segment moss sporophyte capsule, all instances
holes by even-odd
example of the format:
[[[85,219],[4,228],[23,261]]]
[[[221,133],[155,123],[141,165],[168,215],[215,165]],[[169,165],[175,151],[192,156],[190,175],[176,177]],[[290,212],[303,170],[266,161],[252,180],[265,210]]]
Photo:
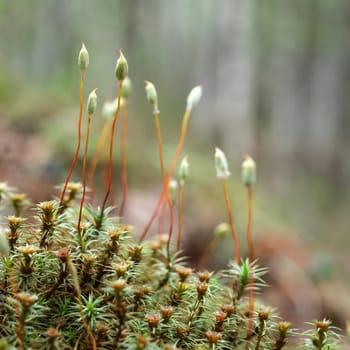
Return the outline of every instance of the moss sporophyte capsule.
[[[88,98],[87,106],[87,110],[89,115],[93,115],[95,113],[97,105],[97,97],[96,93],[97,89],[96,87],[90,94]]]
[[[145,87],[146,95],[148,102],[152,105],[158,104],[157,103],[157,92],[155,87],[154,84],[149,81],[145,81]]]
[[[153,112],[154,114],[158,114],[159,112],[158,105],[158,101],[157,92],[155,87],[154,84],[148,81],[145,81],[145,86],[146,96],[148,101],[153,107]]]
[[[126,59],[121,50],[120,51],[120,55],[117,61],[115,71],[115,75],[119,82],[120,81],[124,81],[128,74],[128,64]]]
[[[78,64],[80,69],[84,70],[88,67],[89,63],[89,55],[87,50],[84,44],[85,43],[82,43],[82,47],[79,53],[78,58]]]
[[[242,164],[242,181],[245,186],[251,186],[255,184],[256,182],[256,164],[255,162],[250,156],[246,155],[244,160]]]
[[[180,178],[180,182],[182,186],[185,182],[188,176],[189,172],[189,165],[188,158],[186,155],[182,160],[180,166],[179,174]]]
[[[130,96],[132,89],[132,85],[131,81],[129,77],[126,77],[123,82],[122,89],[122,96],[124,99],[128,99]]]
[[[225,179],[229,177],[231,174],[228,168],[228,163],[225,155],[223,151],[222,151],[218,148],[216,148],[215,151],[215,155],[214,157],[215,161],[215,165],[217,176],[217,178],[221,179]]]
[[[189,111],[190,111],[199,104],[202,94],[202,86],[195,86],[190,92],[187,99],[187,103],[186,110]]]

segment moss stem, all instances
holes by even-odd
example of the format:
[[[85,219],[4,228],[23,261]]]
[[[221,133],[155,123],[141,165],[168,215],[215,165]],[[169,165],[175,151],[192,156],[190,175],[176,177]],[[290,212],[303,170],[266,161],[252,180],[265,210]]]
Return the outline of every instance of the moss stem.
[[[252,238],[252,231],[253,209],[253,193],[252,186],[247,186],[248,202],[248,216],[246,234],[247,243],[248,247],[248,251],[249,261],[251,266],[249,270],[249,318],[247,334],[247,339],[249,339],[253,330],[253,324],[254,302],[254,268],[253,264],[254,262],[254,250]]]
[[[178,227],[176,241],[176,250],[177,252],[180,250],[181,246],[182,225],[183,218],[182,215],[183,205],[184,183],[180,183],[179,193],[178,208]]]
[[[230,226],[234,243],[235,251],[235,260],[236,264],[239,264],[240,260],[240,252],[237,232],[235,228],[233,218],[231,204],[228,192],[227,183],[227,179],[223,177],[222,181],[225,200],[229,221]]]
[[[163,185],[163,189],[168,188],[169,176],[168,179],[166,173],[165,168],[164,157],[162,137],[161,132],[160,126],[159,113],[155,113],[155,123],[156,127],[158,144],[159,148],[159,154],[161,170]],[[173,210],[171,202],[168,191],[165,192],[167,193],[164,193],[169,212],[169,226],[167,246],[167,254],[169,258],[170,256],[170,243],[172,235],[173,227]]]
[[[111,128],[112,120],[108,119],[105,123],[99,139],[94,153],[91,161],[88,174],[90,193],[90,202],[93,202],[94,194],[94,178],[95,172],[98,162],[102,149],[105,144],[110,133]]]
[[[190,115],[190,111],[186,110],[186,111],[183,117],[181,131],[177,147],[176,149],[170,166],[166,183],[155,207],[152,213],[151,217],[142,233],[138,242],[142,242],[145,238],[148,232],[151,227],[153,222],[157,216],[159,210],[163,201],[167,197],[165,197],[168,192],[168,184],[171,179],[177,163],[179,157],[185,141],[187,132],[187,128]]]
[[[119,213],[120,218],[124,215],[125,205],[127,200],[128,194],[128,183],[127,172],[126,143],[127,139],[128,121],[128,102],[126,99],[122,113],[122,117],[121,140],[120,145],[121,167],[121,172],[122,194],[122,199],[120,208]]]
[[[85,199],[86,191],[86,164],[87,156],[89,141],[90,129],[91,119],[91,115],[88,115],[87,133],[86,134],[85,146],[83,160],[82,171],[83,191],[80,205],[78,223],[77,227],[78,231],[78,237],[81,242],[82,242],[81,229],[81,223],[83,207]]]
[[[107,189],[103,202],[101,209],[100,220],[100,225],[98,226],[102,225],[103,218],[104,212],[105,207],[111,191],[111,185],[113,169],[113,147],[114,141],[115,127],[119,116],[120,108],[120,102],[122,90],[122,84],[123,80],[119,81],[117,109],[113,120],[111,134],[110,138],[109,153],[109,167],[107,183]]]
[[[77,161],[80,149],[81,141],[81,126],[82,122],[83,106],[83,91],[85,79],[85,70],[81,68],[80,94],[79,92],[79,109],[78,130],[78,138],[77,145],[73,160],[67,176],[65,182],[63,190],[60,199],[59,212],[63,212],[63,206],[64,198],[68,183],[69,183],[72,173]]]

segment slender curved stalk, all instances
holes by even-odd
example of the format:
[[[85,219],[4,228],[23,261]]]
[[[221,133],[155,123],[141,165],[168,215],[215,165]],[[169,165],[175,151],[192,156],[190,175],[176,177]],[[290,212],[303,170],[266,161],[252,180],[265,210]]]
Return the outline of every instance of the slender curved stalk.
[[[151,217],[143,231],[139,239],[139,243],[140,243],[144,240],[156,217],[160,209],[163,202],[163,192],[162,192],[152,213]]]
[[[160,212],[158,224],[158,236],[159,236],[163,233],[164,227],[164,220],[165,210],[166,206],[164,202],[162,202],[162,208],[161,206]]]
[[[158,144],[159,148],[159,156],[160,160],[161,172],[163,184],[163,189],[166,185],[166,180],[167,180],[165,168],[164,159],[163,145],[161,131],[160,126],[159,113],[156,113],[155,116],[155,123],[156,127]]]
[[[125,205],[127,200],[128,194],[128,183],[127,174],[126,151],[127,132],[128,128],[128,103],[126,99],[125,104],[122,113],[122,119],[121,140],[120,144],[121,166],[121,171],[122,193],[122,200],[119,212],[119,216],[121,217],[124,215]]]
[[[85,79],[85,70],[81,70],[80,92],[79,97],[79,109],[78,130],[78,140],[76,149],[72,163],[67,176],[65,182],[63,190],[61,194],[60,200],[59,211],[62,212],[63,210],[63,206],[64,198],[68,183],[69,183],[72,173],[77,161],[80,149],[81,141],[81,126],[82,122],[83,106],[83,91]]]
[[[94,153],[91,162],[89,169],[88,175],[88,179],[90,191],[90,199],[91,203],[93,201],[94,193],[94,178],[95,172],[98,162],[102,149],[106,142],[110,132],[112,120],[108,119],[105,123]]]
[[[172,237],[173,229],[173,207],[170,200],[169,196],[167,194],[167,204],[169,208],[169,229],[167,245],[167,252],[168,262],[170,262],[170,245]]]
[[[143,231],[138,242],[142,242],[145,238],[155,219],[157,215],[165,196],[168,192],[168,184],[171,179],[177,163],[179,157],[185,141],[186,137],[188,122],[190,115],[190,111],[186,111],[184,115],[182,122],[182,126],[179,140],[169,169],[168,176],[166,183],[155,207],[152,213],[151,217]]]
[[[183,117],[182,126],[180,136],[177,147],[174,154],[169,170],[168,177],[168,179],[171,179],[177,163],[179,157],[183,147],[186,138],[187,130],[188,123],[190,115],[190,111],[186,111]]]
[[[102,224],[102,221],[106,204],[111,191],[111,185],[113,169],[113,149],[114,139],[115,129],[116,123],[118,119],[120,110],[120,102],[122,90],[122,81],[123,83],[122,79],[119,83],[118,94],[118,100],[117,109],[113,120],[110,140],[109,151],[109,167],[107,185],[107,189],[103,202],[101,209],[100,224]]]
[[[155,113],[155,120],[159,150],[160,163],[161,167],[161,171],[163,183],[163,188],[168,188],[168,181],[169,181],[166,175],[164,160],[163,146],[159,117],[159,113]],[[170,256],[170,243],[172,235],[173,227],[173,208],[169,197],[168,190],[165,194],[165,199],[168,207],[169,213],[169,232],[167,244],[167,252],[169,258]]]
[[[155,122],[157,133],[157,137],[159,148],[159,154],[160,158],[161,170],[163,184],[163,188],[165,188],[167,179],[165,168],[164,160],[163,147],[162,139],[160,125],[159,114],[155,114]],[[161,207],[159,219],[158,232],[159,236],[163,230],[164,217],[165,211],[165,204],[163,203]]]
[[[248,215],[246,232],[246,236],[248,248],[248,253],[250,265],[250,269],[249,284],[250,285],[249,292],[249,318],[247,335],[247,339],[249,339],[251,335],[253,326],[254,301],[254,269],[253,265],[254,259],[254,250],[252,238],[252,230],[253,208],[253,193],[252,186],[247,186],[248,204],[247,206],[248,210]]]
[[[250,263],[253,263],[254,259],[254,249],[252,237],[252,229],[253,209],[253,193],[252,186],[248,186],[247,188],[248,200],[248,216],[246,232],[246,236],[248,248],[248,254]]]
[[[235,252],[235,261],[238,265],[240,261],[240,252],[237,232],[235,228],[233,218],[231,205],[227,187],[227,180],[228,179],[224,178],[222,179],[224,195],[228,214],[229,222],[234,242]]]
[[[180,249],[181,244],[182,226],[182,218],[183,202],[184,186],[185,185],[180,183],[179,193],[178,208],[178,226],[176,242],[176,251],[178,252]]]
[[[85,146],[83,160],[82,171],[83,191],[80,205],[78,223],[77,227],[78,229],[78,235],[80,242],[82,242],[81,231],[81,226],[82,212],[85,199],[86,191],[86,163],[88,148],[90,131],[91,117],[91,115],[88,115],[87,133],[86,134]]]

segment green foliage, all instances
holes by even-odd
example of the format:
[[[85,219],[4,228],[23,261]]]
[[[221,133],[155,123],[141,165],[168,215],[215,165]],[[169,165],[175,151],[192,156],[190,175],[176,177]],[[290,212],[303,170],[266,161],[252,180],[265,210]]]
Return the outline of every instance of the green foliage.
[[[262,277],[265,271],[246,260],[239,265],[231,261],[227,270],[222,273],[197,272],[187,267],[183,257],[173,253],[168,263],[165,243],[161,241],[144,241],[141,245],[135,244],[131,227],[118,223],[118,219],[106,215],[101,229],[96,231],[94,219],[97,215],[90,209],[86,211],[85,224],[82,236],[83,245],[78,241],[76,223],[79,208],[73,199],[62,214],[58,214],[56,201],[42,203],[34,208],[34,215],[20,232],[9,257],[2,257],[0,264],[0,317],[1,323],[0,336],[13,346],[18,346],[18,324],[21,320],[23,292],[34,297],[32,306],[28,304],[23,325],[25,347],[35,349],[75,348],[84,349],[90,348],[90,342],[83,325],[84,318],[96,339],[98,349],[165,349],[169,348],[196,349],[243,349],[247,343],[254,349],[261,324],[259,311],[266,308],[255,301],[254,332],[247,341],[248,307],[248,294],[251,287],[249,277],[253,274],[255,290],[263,285]],[[277,316],[273,312],[265,321],[259,349],[283,349],[288,341],[289,325],[285,326],[284,336]],[[307,349],[336,349],[335,340],[330,328],[324,329],[316,326],[324,321],[313,324],[316,328],[305,334]],[[82,304],[79,303],[74,285],[74,277],[68,267],[68,258],[72,261],[77,271]],[[43,228],[48,220],[54,224],[45,245],[41,245],[42,239],[48,233]],[[42,210],[48,206],[52,209],[46,216]],[[56,336],[51,340],[52,332]]]

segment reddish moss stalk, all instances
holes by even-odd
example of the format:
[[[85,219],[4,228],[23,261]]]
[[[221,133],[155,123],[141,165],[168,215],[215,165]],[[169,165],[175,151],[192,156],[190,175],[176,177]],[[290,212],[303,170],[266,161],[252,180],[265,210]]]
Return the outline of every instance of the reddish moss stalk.
[[[239,264],[240,260],[240,252],[237,232],[234,225],[233,217],[232,213],[232,209],[228,192],[227,185],[227,179],[223,177],[222,181],[225,200],[226,205],[228,214],[229,222],[234,242],[235,252],[235,260],[236,264]]]
[[[166,203],[162,202],[162,206],[161,206],[159,218],[158,225],[158,233],[159,239],[164,230],[164,217],[165,213]]]
[[[253,193],[252,186],[247,186],[248,202],[248,218],[247,223],[246,236],[248,248],[248,254],[250,263],[253,263],[254,259],[254,249],[252,237],[252,230],[253,210]]]
[[[182,225],[182,218],[183,202],[184,186],[185,185],[180,183],[179,195],[178,206],[178,227],[176,241],[176,251],[178,252],[180,250],[181,246]]]
[[[106,194],[104,198],[101,210],[100,224],[103,224],[102,223],[104,212],[105,207],[111,191],[111,185],[113,170],[113,147],[114,141],[115,127],[119,116],[120,108],[120,102],[122,90],[122,80],[119,81],[118,96],[118,100],[117,109],[113,120],[111,133],[109,149],[109,167],[107,183],[107,189]]]
[[[164,160],[163,146],[159,117],[159,113],[155,113],[155,121],[157,134],[157,138],[159,147],[159,155],[160,159],[161,171],[163,183],[163,188],[168,188],[168,181],[169,181],[166,175]],[[170,243],[172,235],[173,227],[173,208],[169,197],[168,190],[165,194],[165,198],[167,206],[168,206],[169,214],[169,233],[167,245],[167,250],[168,258],[170,255]],[[162,216],[161,219],[162,221]]]
[[[184,114],[182,122],[182,126],[180,136],[177,147],[174,154],[169,170],[167,180],[164,187],[163,185],[163,190],[153,211],[150,219],[142,233],[138,242],[142,242],[145,238],[155,219],[161,207],[161,205],[166,196],[168,192],[168,184],[171,179],[176,166],[177,162],[182,150],[186,137],[188,122],[190,115],[190,111],[186,110],[185,114]]]
[[[77,161],[80,149],[81,141],[81,126],[82,122],[83,106],[83,91],[85,79],[85,70],[81,69],[80,93],[79,95],[80,97],[79,99],[80,101],[78,125],[78,140],[76,149],[72,163],[65,181],[64,187],[62,193],[61,193],[59,209],[60,213],[63,209],[63,206],[64,198],[68,183],[69,183],[72,173]]]
[[[82,169],[82,173],[83,191],[81,200],[79,213],[78,224],[78,234],[80,241],[82,241],[81,232],[81,226],[82,212],[85,199],[86,191],[86,163],[88,148],[90,131],[91,117],[91,115],[88,115],[88,120],[86,137],[84,154],[83,161]]]
[[[253,330],[253,324],[254,302],[254,269],[253,265],[254,259],[254,250],[252,238],[252,230],[253,208],[253,193],[252,186],[247,186],[248,202],[248,218],[247,223],[246,236],[248,248],[248,253],[250,265],[251,265],[249,275],[250,273],[249,280],[249,318],[247,335],[247,339],[249,339]]]
[[[106,142],[110,132],[111,128],[112,120],[107,120],[105,123],[104,127],[96,147],[96,149],[93,155],[89,169],[88,175],[90,192],[90,199],[91,203],[93,201],[94,193],[94,178],[95,172],[98,162],[102,149]]]
[[[120,208],[119,213],[120,218],[124,215],[125,205],[127,200],[128,194],[128,181],[127,177],[126,146],[127,137],[128,123],[128,103],[126,99],[125,101],[125,105],[123,109],[122,118],[121,141],[120,145],[121,163],[121,172],[122,194],[122,199]]]

